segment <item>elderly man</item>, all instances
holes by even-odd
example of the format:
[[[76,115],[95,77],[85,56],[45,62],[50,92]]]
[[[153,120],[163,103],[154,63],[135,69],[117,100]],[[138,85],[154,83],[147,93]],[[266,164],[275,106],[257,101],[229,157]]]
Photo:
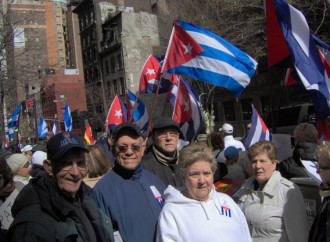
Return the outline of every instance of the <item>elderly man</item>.
[[[162,197],[165,187],[163,183],[153,174],[143,169],[140,162],[145,150],[145,143],[141,132],[139,128],[133,124],[129,123],[122,123],[114,129],[113,138],[113,149],[115,157],[115,164],[112,170],[105,174],[96,184],[94,188],[100,208],[111,218],[114,227],[125,242],[138,242],[136,241],[150,242],[154,241],[157,221],[163,204]]]
[[[178,154],[177,146],[179,138],[180,131],[179,126],[175,121],[170,118],[160,118],[155,124],[151,132],[153,144],[145,155],[142,160],[142,164],[143,168],[153,173],[161,179],[166,186],[171,185],[175,187],[179,187],[183,186],[183,181],[181,177],[178,172],[177,164]]]
[[[88,241],[92,242],[97,241],[114,241],[111,222],[99,208],[92,189],[83,183],[83,179],[87,172],[86,167],[85,152],[90,152],[85,148],[83,139],[70,132],[63,132],[52,137],[47,144],[47,160],[44,161],[44,167],[46,172],[41,172],[26,185],[19,194],[14,203],[12,209],[14,220],[9,229],[9,241]]]

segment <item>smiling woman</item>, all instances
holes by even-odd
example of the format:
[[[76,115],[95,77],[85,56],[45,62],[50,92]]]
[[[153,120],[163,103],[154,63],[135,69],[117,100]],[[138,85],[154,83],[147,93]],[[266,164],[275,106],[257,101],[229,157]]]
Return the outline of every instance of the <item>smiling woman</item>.
[[[189,241],[193,242],[206,241],[235,241],[250,242],[251,240],[245,218],[242,212],[233,200],[225,194],[216,192],[213,185],[213,175],[217,166],[213,153],[204,143],[196,142],[186,147],[180,152],[178,165],[184,181],[185,187],[175,189],[170,184],[164,193],[165,204],[159,218],[157,237],[157,241]]]
[[[294,184],[288,180],[282,177],[276,169],[277,160],[276,159],[276,147],[270,141],[259,141],[249,148],[248,153],[254,175],[243,184],[240,191],[238,204],[241,208],[245,215],[249,225],[252,238],[254,241],[267,242],[271,241],[292,242],[300,241],[301,242],[307,241],[308,235],[308,228],[304,202],[300,189]]]

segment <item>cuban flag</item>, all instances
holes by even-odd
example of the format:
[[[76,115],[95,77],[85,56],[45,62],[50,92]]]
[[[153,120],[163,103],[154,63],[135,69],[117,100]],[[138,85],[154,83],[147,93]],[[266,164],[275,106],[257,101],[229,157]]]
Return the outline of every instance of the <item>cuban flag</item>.
[[[248,55],[224,39],[212,32],[201,27],[181,21],[175,20],[172,32],[163,65],[162,72],[164,72],[187,75],[197,80],[203,81],[213,85],[223,87],[233,92],[236,96],[240,96],[245,87],[250,83],[250,78],[256,72],[257,62]]]
[[[140,77],[140,81],[139,92],[142,93],[155,93],[161,77],[161,66],[159,61],[152,55],[150,55],[147,59],[142,69]]]
[[[252,114],[251,127],[246,138],[245,143],[245,147],[251,148],[250,147],[257,142],[265,140],[271,141],[271,134],[268,128],[265,124],[263,120],[258,113],[252,104]]]
[[[21,102],[16,108],[12,115],[11,116],[8,121],[8,136],[10,141],[14,139],[14,132],[17,127],[18,129],[19,123],[19,117],[22,105],[21,106]]]
[[[117,125],[127,121],[127,112],[126,108],[120,98],[116,95],[111,104],[108,112],[105,124],[105,128],[107,132],[109,131],[113,131]]]
[[[172,119],[180,125],[180,129],[184,139],[190,141],[190,142],[194,141],[197,136],[200,132],[203,127],[203,121],[201,111],[198,104],[196,93],[193,88],[189,83],[181,78],[179,78],[177,84],[173,85],[168,101],[173,105],[173,110]]]
[[[39,118],[38,133],[38,137],[40,138],[44,138],[48,136],[48,126],[44,119],[41,117]]]
[[[58,123],[56,118],[55,117],[53,124],[52,131],[53,135],[56,135],[58,132]]]
[[[228,216],[226,217],[231,217],[232,216],[231,211],[231,209],[227,206],[222,205],[221,208],[221,215]]]
[[[269,65],[272,66],[282,62],[281,67],[291,67],[289,63],[293,63],[299,77],[306,87],[321,82],[325,80],[324,72],[324,68],[307,22],[303,14],[285,1],[281,0],[266,0],[266,21]]]
[[[146,108],[144,104],[141,99],[138,99],[136,95],[128,89],[126,93],[127,97],[127,111],[129,119],[129,121],[134,123],[140,128],[142,133],[144,133],[147,131],[149,122],[149,116]]]
[[[70,108],[67,101],[66,100],[65,106],[64,119],[65,131],[72,131],[73,127],[72,126],[72,119],[71,115]]]

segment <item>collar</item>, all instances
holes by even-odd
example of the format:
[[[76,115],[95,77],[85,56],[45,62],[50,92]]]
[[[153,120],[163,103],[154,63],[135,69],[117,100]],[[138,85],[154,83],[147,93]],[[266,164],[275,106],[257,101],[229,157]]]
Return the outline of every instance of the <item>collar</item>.
[[[113,169],[113,171],[119,175],[123,178],[126,179],[135,180],[139,180],[141,176],[142,171],[142,167],[141,164],[138,165],[135,170],[128,170],[123,167],[122,167],[116,160]]]

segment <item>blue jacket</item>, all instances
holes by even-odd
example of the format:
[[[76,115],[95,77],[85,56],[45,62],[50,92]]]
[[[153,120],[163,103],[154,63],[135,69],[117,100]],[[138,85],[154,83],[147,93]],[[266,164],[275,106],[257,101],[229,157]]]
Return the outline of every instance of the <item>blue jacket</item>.
[[[113,224],[114,229],[119,231],[124,242],[153,242],[155,237],[157,222],[162,206],[162,196],[166,186],[153,174],[143,169],[140,164],[134,171],[126,170],[117,163],[116,162],[114,168],[102,177],[100,181],[96,184],[94,188],[99,206],[111,219]]]

